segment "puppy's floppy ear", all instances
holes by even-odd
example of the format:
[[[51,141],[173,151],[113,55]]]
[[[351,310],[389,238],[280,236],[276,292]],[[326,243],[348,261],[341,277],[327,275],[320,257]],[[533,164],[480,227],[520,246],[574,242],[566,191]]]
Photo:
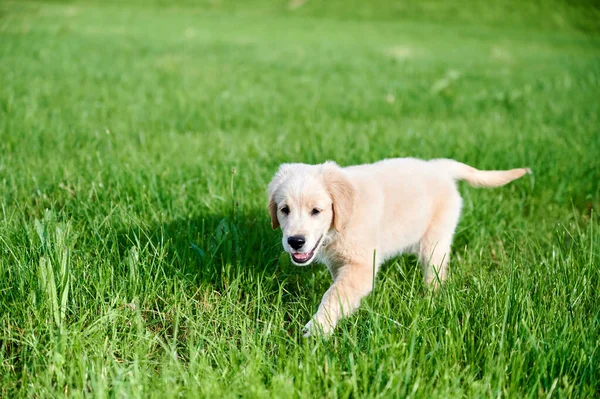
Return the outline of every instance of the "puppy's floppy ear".
[[[290,168],[290,164],[282,164],[274,176],[272,180],[269,184],[267,190],[269,203],[268,204],[272,227],[274,229],[281,227],[277,218],[277,204],[274,197],[277,190],[280,186],[283,181],[286,177]]]
[[[280,226],[279,222],[277,218],[277,205],[275,201],[274,200],[273,195],[271,195],[269,201],[269,210],[271,221],[272,228],[275,229],[279,228]]]
[[[356,189],[340,167],[332,161],[328,161],[323,164],[322,172],[325,184],[333,202],[333,226],[339,233],[344,229],[353,214],[356,197]]]

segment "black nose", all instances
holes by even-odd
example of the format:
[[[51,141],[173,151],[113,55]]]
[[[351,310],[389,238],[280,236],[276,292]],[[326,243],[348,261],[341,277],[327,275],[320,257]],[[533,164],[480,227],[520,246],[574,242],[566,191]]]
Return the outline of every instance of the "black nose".
[[[301,248],[305,243],[306,242],[304,237],[302,236],[291,236],[287,239],[288,243],[293,249],[297,250]]]

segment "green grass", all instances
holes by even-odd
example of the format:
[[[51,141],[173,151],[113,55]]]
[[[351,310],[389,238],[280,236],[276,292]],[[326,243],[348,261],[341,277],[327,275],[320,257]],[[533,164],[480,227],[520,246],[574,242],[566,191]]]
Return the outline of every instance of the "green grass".
[[[600,11],[594,3],[492,1],[467,3],[358,1],[296,2],[147,2],[0,2],[0,397],[282,397],[598,397],[600,390],[600,159]],[[484,190],[461,185],[465,209],[455,238],[450,281],[438,294],[425,293],[416,259],[403,256],[387,263],[378,278],[374,295],[327,340],[301,338],[301,327],[308,321],[331,280],[323,265],[295,269],[281,252],[280,233],[270,229],[264,189],[281,161],[316,162],[332,159],[345,166],[399,156],[452,157],[480,168],[532,167],[534,175],[498,189]]]

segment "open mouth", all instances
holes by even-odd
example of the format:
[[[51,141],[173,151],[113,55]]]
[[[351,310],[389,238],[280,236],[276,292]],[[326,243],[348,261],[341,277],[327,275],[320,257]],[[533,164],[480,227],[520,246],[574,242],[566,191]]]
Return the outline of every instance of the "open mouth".
[[[302,253],[299,252],[291,253],[291,256],[294,262],[298,264],[304,264],[310,261],[313,257],[316,251],[316,250],[320,244],[323,237],[324,236],[321,236],[314,247],[313,248],[310,252]]]

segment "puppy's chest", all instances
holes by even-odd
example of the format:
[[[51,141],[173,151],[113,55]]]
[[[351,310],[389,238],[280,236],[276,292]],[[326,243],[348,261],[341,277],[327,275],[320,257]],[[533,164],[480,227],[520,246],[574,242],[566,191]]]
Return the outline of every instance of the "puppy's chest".
[[[339,242],[334,241],[325,246],[322,247],[318,254],[318,260],[325,265],[330,269],[337,266],[342,264],[347,263],[348,259],[343,252]]]

